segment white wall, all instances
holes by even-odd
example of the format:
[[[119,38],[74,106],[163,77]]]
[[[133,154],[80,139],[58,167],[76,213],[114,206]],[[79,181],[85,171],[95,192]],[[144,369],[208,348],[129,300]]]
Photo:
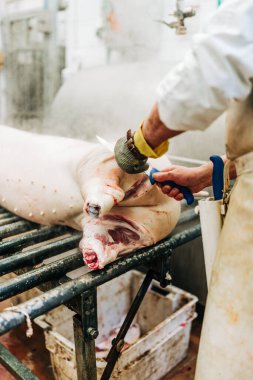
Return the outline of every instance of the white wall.
[[[99,19],[100,3],[96,0],[89,3],[85,0],[72,0],[69,9],[70,13],[67,28],[67,58],[68,65],[67,74],[73,76],[70,80],[65,82],[56,99],[48,122],[45,126],[45,130],[52,133],[91,139],[97,134],[113,140],[130,128],[135,129],[140,121],[145,117],[150,110],[156,96],[156,86],[162,78],[173,66],[177,62],[181,60],[192,41],[193,37],[205,23],[210,14],[217,6],[216,0],[187,0],[185,5],[194,5],[197,9],[197,15],[185,21],[189,32],[185,35],[176,35],[174,30],[162,25],[154,24],[153,19],[159,17],[159,11],[165,20],[169,21],[168,13],[174,10],[174,0],[137,0],[139,5],[145,2],[153,5],[147,10],[144,6],[134,7],[136,0],[111,0],[123,6],[116,9],[121,12],[120,17],[125,15],[127,22],[119,38],[125,45],[126,49],[114,56],[111,63],[120,63],[120,65],[110,65],[106,67],[105,47],[95,34]],[[207,160],[210,154],[224,152],[224,117],[217,120],[211,128],[204,132],[189,132],[173,139],[170,148],[171,154]],[[152,33],[156,33],[156,27],[160,28],[155,36],[150,34],[149,23],[153,26]],[[95,69],[89,69],[89,66],[100,65]],[[132,7],[135,13],[131,18]],[[79,68],[81,72],[73,74]],[[78,24],[86,23],[87,27]],[[123,2],[128,7],[124,9]],[[138,27],[141,32],[138,36]],[[128,64],[131,59],[134,63]]]
[[[217,0],[184,0],[185,7],[193,6],[196,10],[196,16],[186,20],[187,35],[176,35],[175,30],[155,21],[162,20],[170,22],[175,19],[168,14],[174,13],[176,0],[92,0],[70,0],[67,18],[67,29],[66,48],[67,68],[65,72],[66,76],[79,69],[109,63],[117,63],[133,61],[140,61],[154,59],[178,62],[184,55],[192,40],[192,36],[199,31],[211,12],[217,8]],[[114,18],[114,23],[118,24],[115,32],[110,32],[109,28],[112,23],[107,20],[110,11]],[[96,34],[99,27],[104,27],[105,44]],[[110,59],[107,58],[110,51]]]
[[[67,69],[64,74],[66,76],[75,71],[88,67],[103,64],[106,62],[106,52],[104,44],[96,35],[96,31],[101,23],[100,17],[102,0],[71,0],[68,4],[67,14],[66,37],[66,63]]]
[[[185,24],[187,28],[187,33],[184,35],[177,35],[174,30],[168,27],[164,26],[162,30],[162,40],[159,51],[159,59],[166,60],[173,60],[178,61],[183,58],[185,53],[189,47],[192,41],[193,36],[201,31],[202,27],[204,27],[207,20],[215,9],[217,9],[216,0],[185,0],[185,7],[193,7],[196,11],[196,15],[193,17],[185,19]],[[175,1],[166,1],[166,5],[164,7],[165,20],[168,21],[172,19],[168,15],[168,13],[172,13],[175,8]]]
[[[195,17],[186,20],[187,35],[176,35],[175,30],[157,22],[154,20],[163,20],[170,23],[173,19],[169,14],[175,12],[176,0],[84,0],[62,0],[58,2],[69,4],[65,15],[59,13],[59,28],[61,43],[66,45],[66,67],[62,77],[66,77],[81,69],[108,63],[117,63],[148,60],[153,59],[163,60],[175,63],[182,59],[192,40],[192,36],[199,31],[211,11],[217,7],[217,0],[184,0],[185,7],[193,6],[197,12]],[[0,0],[1,15],[6,15],[40,9],[47,8],[50,0]],[[96,35],[99,28],[106,27],[110,24],[106,19],[108,15],[108,9],[115,12],[119,27],[116,33],[112,33],[110,41],[106,43]],[[108,49],[114,46],[123,48]]]
[[[4,1],[5,9],[5,13],[6,15],[15,13],[31,11],[32,10],[39,9],[43,8],[45,1],[43,0],[6,0]]]

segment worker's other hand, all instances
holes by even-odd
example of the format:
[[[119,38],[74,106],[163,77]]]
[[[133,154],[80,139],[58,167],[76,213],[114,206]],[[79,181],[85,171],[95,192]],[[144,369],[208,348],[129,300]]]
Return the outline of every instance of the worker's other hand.
[[[153,149],[147,142],[144,137],[142,130],[143,122],[138,130],[132,135],[131,130],[128,131],[126,138],[122,138],[117,141],[114,150],[115,154],[115,158],[120,168],[129,174],[133,174],[142,172],[148,169],[147,159],[152,157],[153,158],[157,158],[163,155],[168,149],[169,144],[167,140],[163,141],[160,145]]]
[[[161,189],[163,193],[179,201],[184,198],[183,194],[175,187],[167,185],[162,186],[159,182],[162,182],[168,180],[176,182],[179,185],[186,187],[190,189],[192,193],[196,193],[211,185],[212,181],[212,171],[213,167],[211,162],[195,168],[190,168],[182,166],[177,165],[173,165],[163,170],[158,173],[154,173],[153,176],[154,180],[158,182],[157,184]]]
[[[116,143],[114,150],[115,156],[116,161],[119,167],[124,171],[130,174],[134,174],[143,172],[148,169],[149,165],[147,163],[148,158],[140,153],[136,147],[130,145],[128,137],[124,137],[119,139]]]

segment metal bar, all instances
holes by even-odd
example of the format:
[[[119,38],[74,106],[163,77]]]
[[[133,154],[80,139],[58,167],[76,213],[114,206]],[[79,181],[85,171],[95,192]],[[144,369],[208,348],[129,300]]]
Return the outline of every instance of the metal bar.
[[[10,240],[5,242],[0,243],[0,255],[6,253],[10,254],[11,253],[17,252],[17,250],[20,250],[30,245],[39,243],[41,242],[62,234],[68,231],[69,230],[65,227],[61,226],[52,226],[48,227],[43,227],[36,231]]]
[[[13,216],[13,214],[9,212],[0,212],[0,220],[8,218],[11,216]]]
[[[107,364],[105,369],[102,375],[101,380],[109,380],[117,360],[121,354],[121,351],[124,345],[124,339],[127,332],[130,327],[137,312],[151,283],[153,278],[153,273],[150,269],[146,275],[143,281],[141,286],[138,291],[133,302],[116,338],[114,339],[113,344],[107,357]]]
[[[13,216],[15,215],[11,216],[7,218],[1,219],[0,222],[0,226],[2,226],[13,223],[21,219],[17,216]]]
[[[201,229],[199,224],[195,226],[164,240],[152,247],[143,249],[121,258],[110,264],[104,269],[97,271],[93,271],[86,274],[77,279],[69,281],[47,292],[21,304],[11,311],[10,310],[0,313],[0,334],[3,334],[8,331],[24,322],[26,313],[32,318],[35,318],[72,299],[76,296],[89,289],[99,286],[108,281],[142,264],[145,264],[152,261],[161,255],[167,255],[167,250],[171,250],[196,238],[201,235]]]
[[[73,235],[75,236],[68,237],[52,243],[50,243],[41,247],[32,249],[27,251],[18,253],[9,257],[0,260],[0,275],[2,275],[23,267],[28,266],[32,266],[41,262],[47,257],[51,257],[66,251],[77,247],[80,240],[80,235]],[[27,278],[27,274],[23,276]],[[1,284],[0,287],[1,290]]]
[[[20,233],[28,231],[32,229],[39,228],[39,225],[31,222],[27,221],[21,219],[19,222],[13,223],[12,224],[8,226],[4,226],[0,227],[0,239],[1,239]],[[192,210],[190,211],[184,211],[181,216],[179,220],[178,225],[186,222],[187,221],[193,220],[197,218]],[[187,216],[185,215],[183,214],[187,214]]]
[[[39,227],[39,225],[28,221],[24,221],[22,220],[8,225],[6,226],[1,226],[0,229],[0,239],[6,238],[13,235],[34,229],[35,229]]]
[[[83,259],[81,253],[77,251],[77,253],[65,258],[43,266],[23,274],[13,279],[13,278],[0,284],[0,301],[7,299],[15,295],[23,292],[49,280],[53,280],[60,277],[68,272],[78,268],[83,264]]]
[[[16,379],[21,380],[38,380],[40,379],[36,376],[22,363],[13,355],[1,344],[0,345],[0,362]]]
[[[95,345],[95,340],[98,335],[97,326],[97,296],[96,287],[85,292],[81,296],[81,319],[78,315],[74,316],[74,332],[76,352],[77,374],[78,380],[97,380],[96,360]]]

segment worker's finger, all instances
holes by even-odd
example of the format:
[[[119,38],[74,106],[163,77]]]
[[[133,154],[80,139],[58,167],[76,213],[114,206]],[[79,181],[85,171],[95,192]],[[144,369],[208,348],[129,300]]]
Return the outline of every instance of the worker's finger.
[[[160,187],[162,188],[162,192],[167,195],[173,198],[174,198],[180,194],[180,190],[177,188],[176,187],[172,188],[171,186],[167,185]]]
[[[160,171],[153,174],[156,174],[162,173],[164,172],[168,172],[172,171],[178,167],[177,165],[171,165],[168,167],[164,168],[160,170],[158,170]]]
[[[180,192],[179,189],[175,187],[176,188],[172,188],[170,192],[168,194],[169,196],[175,198],[178,194],[179,196]]]
[[[172,188],[171,186],[167,185],[161,187],[163,193],[167,195],[169,194]]]
[[[166,180],[172,180],[176,179],[173,177],[175,177],[174,172],[173,174],[174,168],[172,167],[169,168],[164,170],[153,174],[153,179],[158,182],[162,182]]]
[[[159,185],[157,185],[161,188],[162,192],[170,197],[174,198],[178,201],[181,201],[184,197],[182,193],[176,188],[172,188],[171,186],[167,185],[163,186]]]
[[[184,197],[182,193],[180,193],[174,198],[178,201],[180,201],[184,199]]]
[[[163,182],[167,180],[174,180],[175,178],[175,176],[171,173],[160,173],[162,172],[153,174],[153,179],[158,182]]]

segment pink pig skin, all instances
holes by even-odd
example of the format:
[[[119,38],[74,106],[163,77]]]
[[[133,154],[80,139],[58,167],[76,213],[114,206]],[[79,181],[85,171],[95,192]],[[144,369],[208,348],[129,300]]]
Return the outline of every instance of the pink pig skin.
[[[103,268],[106,264],[115,260],[118,256],[137,249],[154,244],[169,234],[176,224],[180,213],[180,204],[174,200],[164,195],[157,187],[150,184],[148,177],[144,174],[130,175],[123,172],[117,165],[113,155],[99,145],[79,140],[53,136],[35,134],[0,125],[0,205],[14,213],[28,220],[45,225],[62,224],[84,232],[80,244],[85,263],[92,269]],[[154,163],[158,166],[159,160]]]

